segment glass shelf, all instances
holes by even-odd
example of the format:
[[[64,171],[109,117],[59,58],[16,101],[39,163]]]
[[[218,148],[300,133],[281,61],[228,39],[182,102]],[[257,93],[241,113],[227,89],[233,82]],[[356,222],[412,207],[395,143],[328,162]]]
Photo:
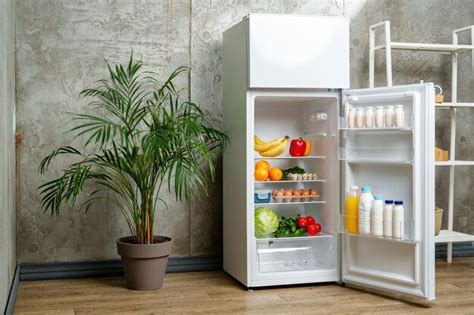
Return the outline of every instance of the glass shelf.
[[[314,204],[324,204],[328,203],[325,201],[321,201],[317,200],[315,201],[302,201],[278,202],[274,201],[267,203],[254,203],[255,206],[260,206],[279,205],[295,205]]]
[[[270,184],[287,183],[307,183],[320,182],[324,183],[328,181],[325,179],[317,179],[315,180],[289,180],[271,181],[256,181],[253,183],[258,184]]]
[[[326,156],[301,156],[297,157],[291,156],[284,156],[270,157],[254,156],[254,159],[257,160],[269,160],[288,159],[326,159]]]

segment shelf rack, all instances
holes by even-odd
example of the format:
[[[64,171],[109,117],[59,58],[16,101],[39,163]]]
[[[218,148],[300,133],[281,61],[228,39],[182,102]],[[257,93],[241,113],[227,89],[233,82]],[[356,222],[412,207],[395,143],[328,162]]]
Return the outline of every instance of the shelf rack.
[[[445,166],[450,168],[449,179],[448,216],[448,225],[447,230],[442,230],[439,235],[435,237],[435,243],[448,243],[447,256],[447,262],[452,263],[452,242],[465,242],[469,241],[474,242],[474,235],[467,234],[453,231],[454,207],[454,178],[456,166],[474,166],[474,161],[460,161],[455,159],[456,139],[456,114],[457,108],[474,108],[474,103],[467,103],[457,102],[458,54],[464,52],[471,53],[473,72],[474,70],[474,25],[454,30],[452,44],[440,44],[418,43],[396,42],[391,42],[390,24],[390,20],[369,26],[369,87],[374,88],[375,51],[385,51],[386,77],[387,86],[392,86],[392,51],[403,51],[422,52],[442,54],[447,54],[451,55],[452,61],[452,81],[451,85],[452,95],[452,101],[434,105],[438,109],[445,109],[450,110],[451,117],[450,126],[450,152],[449,161],[435,162],[435,166]],[[459,44],[458,39],[459,33],[470,31],[470,45]],[[375,46],[375,32],[383,28],[384,32],[384,44]]]

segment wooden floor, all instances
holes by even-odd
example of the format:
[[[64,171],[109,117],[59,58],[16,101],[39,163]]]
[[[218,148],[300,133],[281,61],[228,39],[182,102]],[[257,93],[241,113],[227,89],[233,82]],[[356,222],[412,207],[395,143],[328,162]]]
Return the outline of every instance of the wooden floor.
[[[395,298],[369,293],[357,288],[345,288],[335,284],[303,286],[263,289],[247,292],[238,283],[223,272],[203,272],[167,274],[162,290],[148,292],[131,291],[124,288],[124,278],[106,278],[21,282],[16,304],[15,314],[128,314],[212,313],[279,314],[356,313],[386,313],[398,314],[402,313],[451,314],[474,314],[474,258],[457,258],[451,266],[441,260],[437,261],[436,278],[436,300],[431,303],[415,301],[402,301]]]

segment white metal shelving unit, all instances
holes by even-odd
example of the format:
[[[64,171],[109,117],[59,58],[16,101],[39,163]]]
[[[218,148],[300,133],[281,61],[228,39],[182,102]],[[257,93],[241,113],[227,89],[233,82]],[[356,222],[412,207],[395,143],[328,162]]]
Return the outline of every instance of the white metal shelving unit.
[[[452,97],[451,102],[442,103],[437,105],[433,104],[438,109],[445,109],[450,110],[451,115],[450,130],[450,148],[449,161],[437,162],[434,164],[439,167],[444,166],[449,167],[449,178],[448,217],[448,223],[447,230],[442,230],[439,235],[434,239],[436,243],[448,243],[447,258],[448,263],[452,263],[452,242],[474,242],[474,235],[467,234],[453,231],[454,207],[454,188],[455,166],[474,166],[474,161],[460,161],[455,159],[456,139],[456,114],[457,108],[474,108],[474,103],[467,103],[457,102],[458,54],[464,52],[471,53],[473,71],[474,69],[474,25],[469,26],[459,29],[453,31],[453,40],[452,44],[440,44],[418,43],[396,42],[391,41],[390,26],[389,20],[369,26],[369,88],[374,87],[375,56],[375,52],[385,50],[386,74],[386,78],[387,86],[392,86],[392,51],[403,51],[422,52],[442,54],[449,54],[452,58],[452,85],[451,83]],[[458,44],[458,38],[459,34],[470,30],[470,45]],[[375,37],[376,31],[382,29],[384,32],[384,43],[380,45],[375,45]]]

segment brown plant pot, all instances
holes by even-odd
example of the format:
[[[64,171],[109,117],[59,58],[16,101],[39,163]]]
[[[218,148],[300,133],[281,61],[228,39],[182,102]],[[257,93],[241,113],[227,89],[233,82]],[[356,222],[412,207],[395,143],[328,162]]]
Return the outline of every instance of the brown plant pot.
[[[161,288],[165,275],[168,258],[171,252],[172,238],[161,236],[154,236],[154,244],[137,244],[134,237],[126,237],[122,238],[117,241],[117,250],[122,259],[127,286],[127,288],[135,290],[152,290]]]

